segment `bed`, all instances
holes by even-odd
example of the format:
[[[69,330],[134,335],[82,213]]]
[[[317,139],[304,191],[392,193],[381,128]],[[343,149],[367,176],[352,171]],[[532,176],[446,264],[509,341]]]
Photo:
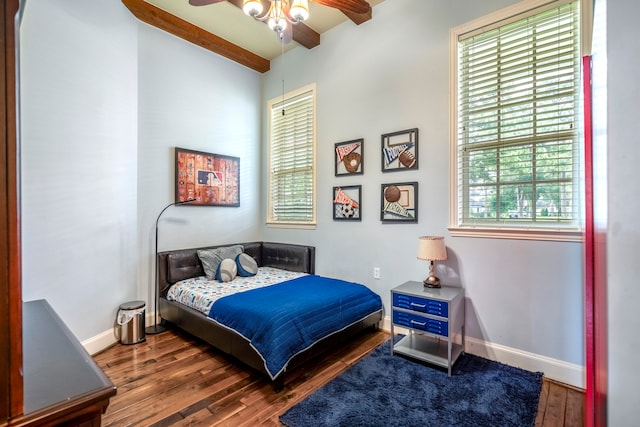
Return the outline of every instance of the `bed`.
[[[379,296],[361,285],[315,275],[315,248],[311,246],[266,242],[249,242],[161,252],[158,255],[158,305],[161,319],[201,339],[268,377],[276,391],[283,389],[286,372],[365,330],[376,330],[382,317],[382,304]],[[284,282],[222,297],[210,303],[188,306],[179,301],[174,285],[198,286],[209,266],[203,263],[200,256],[205,252],[240,245],[242,252],[250,256],[258,267],[257,281],[262,282],[264,273],[284,277]],[[298,333],[299,325],[307,317],[315,329]],[[259,325],[276,325],[275,321],[265,321],[264,316],[276,317],[282,326],[258,329]],[[228,283],[236,287],[245,286],[235,279]],[[304,306],[294,298],[299,298],[312,306]],[[273,329],[288,331],[283,334],[276,334]],[[248,320],[247,324],[240,325],[241,320]],[[272,314],[266,313],[267,309],[275,310]],[[344,291],[348,293],[341,296],[337,294]]]

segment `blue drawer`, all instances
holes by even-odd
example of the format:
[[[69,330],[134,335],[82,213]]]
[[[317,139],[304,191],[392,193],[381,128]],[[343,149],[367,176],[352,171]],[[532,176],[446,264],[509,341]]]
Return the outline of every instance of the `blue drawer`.
[[[444,301],[440,301],[397,293],[393,293],[393,306],[409,310],[422,312],[442,317],[448,317],[448,303]]]
[[[393,323],[397,325],[403,326],[436,334],[447,337],[448,335],[448,322],[435,319],[427,318],[415,314],[397,310],[393,310]]]

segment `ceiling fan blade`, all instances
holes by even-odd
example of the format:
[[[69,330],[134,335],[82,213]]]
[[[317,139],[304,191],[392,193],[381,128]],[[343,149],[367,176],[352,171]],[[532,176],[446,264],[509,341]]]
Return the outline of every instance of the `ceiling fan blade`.
[[[218,3],[226,0],[189,0],[189,4],[193,6],[201,6]]]
[[[367,1],[363,0],[311,0],[319,4],[327,6],[341,10],[350,12],[358,14],[363,14],[368,13],[371,7]]]

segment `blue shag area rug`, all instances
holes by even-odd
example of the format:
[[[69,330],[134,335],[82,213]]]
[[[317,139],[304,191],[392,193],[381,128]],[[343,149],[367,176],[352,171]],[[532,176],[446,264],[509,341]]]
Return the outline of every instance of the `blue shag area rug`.
[[[534,373],[468,354],[463,354],[453,366],[452,377],[448,377],[446,370],[416,362],[397,355],[391,355],[388,341],[330,382],[280,416],[280,421],[288,427],[331,426],[474,426],[534,426],[542,383],[542,373]]]

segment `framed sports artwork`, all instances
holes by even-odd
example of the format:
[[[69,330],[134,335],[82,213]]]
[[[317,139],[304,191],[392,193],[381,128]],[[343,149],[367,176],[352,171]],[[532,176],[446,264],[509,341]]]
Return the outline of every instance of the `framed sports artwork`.
[[[335,144],[335,149],[334,153],[335,157],[335,176],[358,175],[363,174],[364,151],[363,150],[364,138],[338,143]]]
[[[240,206],[240,159],[236,157],[209,153],[175,147],[175,202],[194,200],[188,204],[192,206],[223,206],[236,207]]]
[[[351,186],[333,187],[333,219],[336,220],[361,221],[362,215],[361,201],[362,189],[361,185]]]
[[[381,142],[382,150],[381,163],[382,172],[400,171],[407,170],[418,170],[418,129],[414,128],[381,135]]]
[[[381,207],[380,218],[383,223],[388,222],[403,223],[418,222],[418,182],[403,182],[405,183],[382,184],[381,189]]]

